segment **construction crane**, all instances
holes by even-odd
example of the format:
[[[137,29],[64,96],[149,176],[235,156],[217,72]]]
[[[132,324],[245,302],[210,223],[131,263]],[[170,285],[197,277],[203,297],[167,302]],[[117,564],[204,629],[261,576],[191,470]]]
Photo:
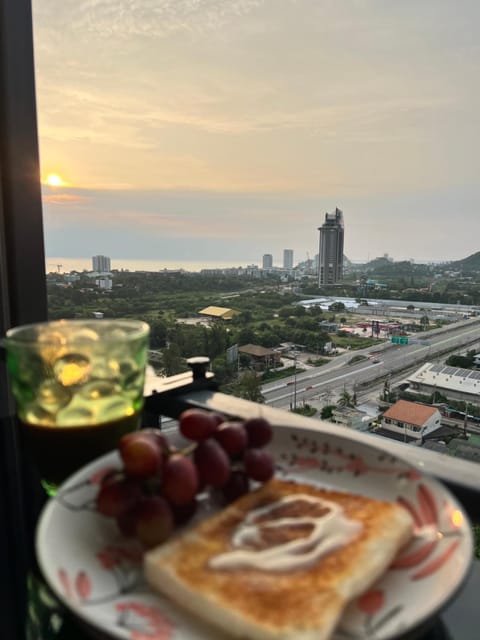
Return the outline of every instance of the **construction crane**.
[[[60,273],[63,266],[62,264],[57,264],[49,263],[48,262],[47,267],[55,266],[57,270],[58,273]]]

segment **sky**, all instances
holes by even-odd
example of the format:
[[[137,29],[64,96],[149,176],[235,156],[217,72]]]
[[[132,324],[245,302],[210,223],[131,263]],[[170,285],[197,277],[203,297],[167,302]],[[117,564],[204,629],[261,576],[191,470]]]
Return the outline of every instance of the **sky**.
[[[480,2],[472,0],[125,0],[33,0],[37,101],[46,252],[47,256],[79,257],[103,254],[114,258],[261,263],[262,254],[271,253],[280,264],[284,247],[294,249],[295,263],[318,253],[318,230],[328,212],[338,207],[344,211],[346,256],[352,260],[364,260],[388,253],[393,259],[456,260],[480,250],[480,85],[478,81]]]

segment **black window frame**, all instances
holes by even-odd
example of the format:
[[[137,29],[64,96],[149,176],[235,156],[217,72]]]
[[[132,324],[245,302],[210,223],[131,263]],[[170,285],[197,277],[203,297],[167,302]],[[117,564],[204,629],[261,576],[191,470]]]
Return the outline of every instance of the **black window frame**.
[[[47,320],[47,304],[43,228],[34,73],[32,10],[30,0],[0,0],[0,339],[11,326]],[[23,458],[14,416],[14,406],[7,380],[4,352],[0,357],[0,521],[2,525],[0,529],[0,596],[2,607],[1,635],[5,638],[23,638],[25,633],[26,589],[26,576],[33,557],[32,540],[36,515],[29,506],[35,502],[30,492],[34,484],[29,479],[29,465]]]

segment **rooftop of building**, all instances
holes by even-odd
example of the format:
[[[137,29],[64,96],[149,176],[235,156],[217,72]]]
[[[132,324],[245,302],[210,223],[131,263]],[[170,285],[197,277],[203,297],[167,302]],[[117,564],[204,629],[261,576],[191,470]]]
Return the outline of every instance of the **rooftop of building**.
[[[239,312],[233,309],[215,306],[208,306],[197,313],[208,316],[213,317],[225,319],[230,319],[239,313]]]
[[[472,394],[477,394],[480,399],[480,371],[473,370],[443,365],[443,364],[426,363],[412,374],[408,376],[409,383],[415,383],[432,387]]]
[[[439,414],[438,409],[434,407],[404,400],[399,400],[389,408],[383,415],[383,417],[404,422],[416,426],[423,426],[427,420],[437,413]]]
[[[239,346],[239,352],[249,355],[257,357],[263,357],[272,355],[276,355],[279,353],[276,351],[271,349],[265,348],[261,346],[252,344],[248,344]]]

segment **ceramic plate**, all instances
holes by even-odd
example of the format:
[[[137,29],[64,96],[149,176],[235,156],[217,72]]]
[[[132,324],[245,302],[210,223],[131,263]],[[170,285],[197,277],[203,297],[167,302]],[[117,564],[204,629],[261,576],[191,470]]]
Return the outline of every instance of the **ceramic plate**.
[[[467,575],[473,556],[472,530],[463,509],[447,489],[437,481],[420,473],[405,461],[391,456],[372,446],[343,437],[295,427],[277,427],[271,447],[278,464],[277,475],[311,483],[322,487],[348,491],[400,503],[411,513],[415,522],[415,536],[381,580],[366,593],[350,604],[334,638],[353,640],[364,638],[383,640],[399,637],[426,621],[453,596]],[[37,554],[39,563],[46,580],[58,597],[80,618],[114,638],[125,640],[219,640],[225,636],[202,624],[173,605],[166,599],[152,592],[142,579],[141,566],[142,555],[140,547],[118,534],[114,523],[96,513],[92,506],[101,479],[110,469],[120,467],[118,455],[114,452],[89,464],[70,478],[42,512],[37,531]]]

